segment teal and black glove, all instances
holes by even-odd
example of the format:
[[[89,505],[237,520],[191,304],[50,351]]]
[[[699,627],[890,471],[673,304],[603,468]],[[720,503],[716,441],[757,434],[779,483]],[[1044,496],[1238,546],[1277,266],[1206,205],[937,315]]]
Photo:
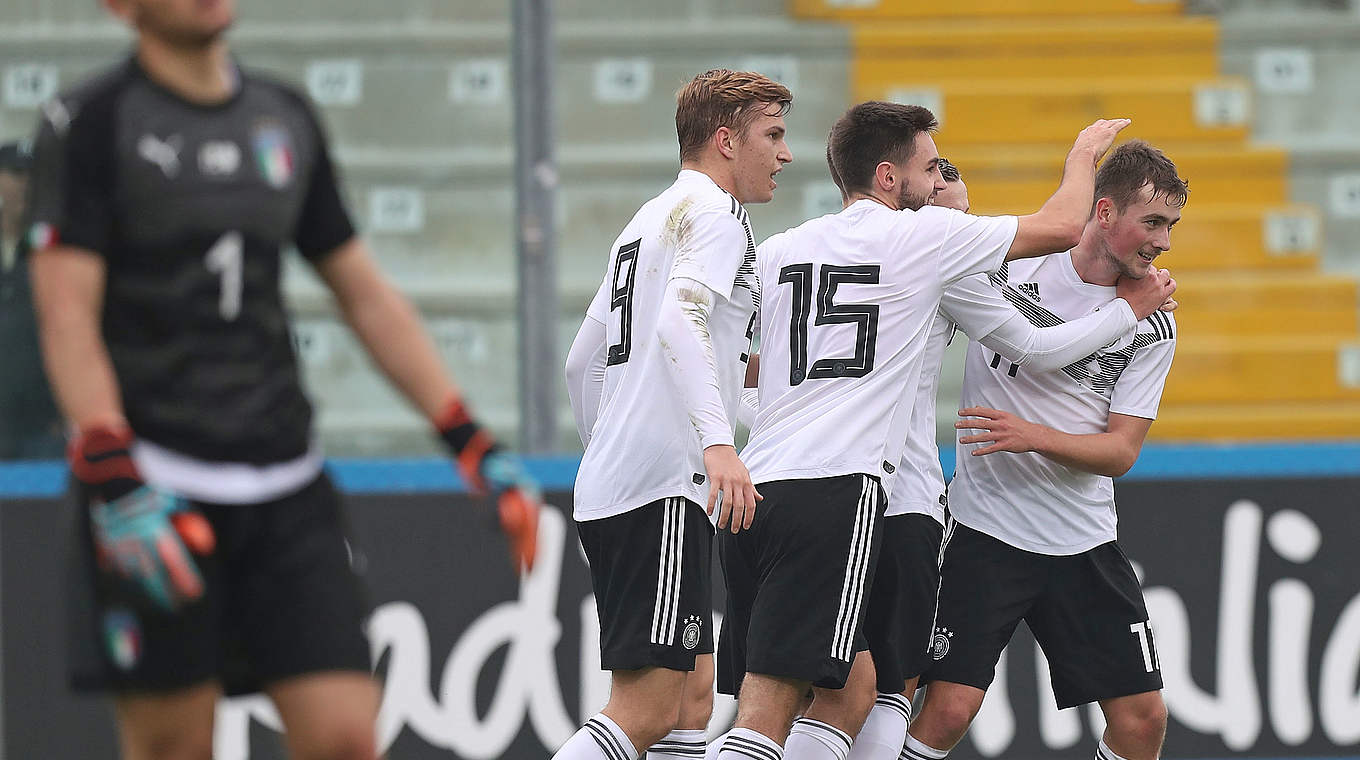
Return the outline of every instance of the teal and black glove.
[[[204,581],[189,552],[207,556],[216,544],[210,523],[183,498],[143,483],[130,455],[131,430],[99,427],[82,431],[68,446],[68,458],[72,471],[86,494],[99,566],[132,584],[158,607],[168,611],[203,596]]]

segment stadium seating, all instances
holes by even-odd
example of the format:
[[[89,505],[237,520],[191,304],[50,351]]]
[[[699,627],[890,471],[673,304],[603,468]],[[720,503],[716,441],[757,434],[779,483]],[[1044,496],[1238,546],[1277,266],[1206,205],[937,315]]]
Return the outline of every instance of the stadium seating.
[[[822,162],[825,132],[850,101],[872,97],[922,102],[942,114],[941,149],[965,170],[976,212],[995,213],[1038,208],[1060,176],[1063,149],[1082,124],[1099,115],[1131,115],[1134,133],[1166,147],[1191,182],[1191,202],[1165,262],[1182,280],[1182,342],[1163,417],[1152,433],[1163,438],[1332,436],[1358,430],[1347,346],[1357,341],[1354,282],[1318,271],[1360,271],[1360,211],[1337,213],[1360,174],[1360,148],[1352,131],[1360,106],[1352,96],[1360,16],[1335,13],[1271,13],[1272,2],[1237,1],[1248,10],[1218,19],[1192,16],[1175,0],[961,0],[937,5],[906,0],[563,0],[553,5],[558,22],[556,80],[561,355],[599,278],[608,244],[642,199],[662,189],[676,173],[672,94],[690,75],[714,65],[756,68],[787,82],[797,95],[788,120],[795,161],[781,176],[776,202],[750,209],[758,239],[840,206]],[[432,324],[441,350],[498,434],[512,438],[517,416],[510,18],[504,0],[298,0],[286,3],[241,0],[242,20],[232,35],[235,52],[252,68],[269,70],[310,90],[330,131],[351,207],[386,271],[413,297]],[[376,378],[311,275],[294,262],[287,279],[306,376],[321,406],[321,428],[329,449],[342,453],[427,450],[431,443],[423,424]],[[0,138],[27,135],[37,115],[22,86],[66,85],[125,52],[128,36],[95,4],[13,0],[0,9]],[[1261,89],[1259,53],[1283,46],[1311,51],[1312,88],[1304,93]],[[951,364],[942,382],[941,433],[948,435],[959,371]],[[559,443],[576,446],[563,394],[559,395]],[[1289,393],[1273,393],[1268,368],[1289,364]],[[1329,0],[1291,0],[1297,5],[1326,6]]]
[[[1146,138],[1169,152],[1191,185],[1190,201],[1164,263],[1179,277],[1178,350],[1154,439],[1308,438],[1353,436],[1360,413],[1360,367],[1356,278],[1320,273],[1327,239],[1354,253],[1360,245],[1360,173],[1353,133],[1354,79],[1328,73],[1356,71],[1357,20],[1343,21],[1315,59],[1323,85],[1286,101],[1289,83],[1272,85],[1253,115],[1252,100],[1262,95],[1262,65],[1307,66],[1313,58],[1296,50],[1266,51],[1264,64],[1257,45],[1304,44],[1325,15],[1302,22],[1284,10],[1270,17],[1285,22],[1283,39],[1271,22],[1187,16],[1179,3],[1046,1],[1019,3],[967,0],[938,5],[897,0],[790,0],[795,15],[850,24],[854,41],[852,90],[858,99],[876,98],[925,104],[941,115],[940,150],[962,168],[975,212],[996,213],[1037,209],[1061,175],[1061,151],[1079,127],[1096,117],[1127,116],[1134,120],[1128,136]],[[954,369],[941,382],[941,438],[951,433]],[[1331,129],[1338,137],[1318,148],[1319,131]],[[1285,140],[1286,132],[1302,123],[1315,127]],[[1351,216],[1335,213],[1350,202]]]

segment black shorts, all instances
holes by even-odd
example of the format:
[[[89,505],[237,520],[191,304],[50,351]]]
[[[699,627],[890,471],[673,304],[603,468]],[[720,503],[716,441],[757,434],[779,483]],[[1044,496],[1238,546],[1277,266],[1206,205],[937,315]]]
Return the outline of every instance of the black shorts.
[[[1051,556],[1024,551],[964,525],[953,523],[943,554],[941,591],[932,648],[933,663],[924,678],[970,685],[985,690],[993,679],[996,662],[1020,620],[1025,620],[1049,661],[1053,689],[1059,709],[1163,688],[1155,643],[1141,589],[1129,562],[1115,541],[1073,556]]]
[[[929,651],[939,583],[940,550],[943,528],[931,515],[913,513],[884,518],[883,524],[883,544],[869,598],[865,633],[876,670],[878,691],[882,693],[901,693],[907,680],[921,674],[931,662]]]
[[[763,497],[750,528],[736,534],[720,530],[718,548],[727,587],[726,613],[717,666],[718,691],[735,695],[747,672],[808,681],[822,688],[843,688],[855,653],[868,648],[863,633],[867,591],[872,582],[882,535],[884,494],[877,479],[859,474],[827,478],[767,482],[757,486]]]
[[[630,670],[653,666],[692,672],[696,655],[713,653],[711,564],[713,528],[703,507],[682,497],[662,499],[619,515],[577,523],[578,533],[589,563],[600,624],[601,667],[606,670]]]
[[[366,597],[350,562],[351,548],[338,494],[324,472],[302,490],[268,503],[224,505],[193,502],[214,528],[217,547],[208,557],[194,557],[205,582],[204,596],[172,613],[157,609],[116,577],[97,568],[86,505],[77,504],[77,540],[71,561],[70,632],[70,681],[77,690],[169,691],[216,679],[229,695],[248,694],[284,678],[322,671],[371,671],[371,657],[363,626],[368,613]]]

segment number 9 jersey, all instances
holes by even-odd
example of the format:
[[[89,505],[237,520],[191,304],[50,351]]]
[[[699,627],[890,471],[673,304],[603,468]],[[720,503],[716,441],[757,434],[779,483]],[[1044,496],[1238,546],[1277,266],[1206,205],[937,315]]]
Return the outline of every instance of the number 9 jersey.
[[[929,205],[918,211],[896,210],[866,199],[767,239],[757,249],[757,269],[766,286],[761,322],[759,413],[742,457],[755,483],[859,474],[873,475],[888,486],[905,444],[914,390],[919,382],[925,345],[944,289],[963,277],[1000,268],[1017,232],[1016,216],[981,217]]]
[[[211,105],[191,103],[152,81],[132,58],[104,75],[43,105],[35,149],[29,229],[35,251],[61,244],[87,250],[103,258],[106,272],[102,327],[129,422],[140,438],[203,461],[266,464],[292,460],[308,452],[312,410],[301,388],[279,283],[282,251],[292,243],[312,264],[351,239],[355,232],[339,196],[320,126],[304,99],[287,86],[244,73],[228,101]]]
[[[698,281],[718,296],[707,320],[721,399],[729,426],[734,426],[760,298],[760,283],[755,276],[755,245],[745,208],[704,173],[682,169],[673,185],[642,206],[614,242],[603,282],[586,313],[606,326],[607,360],[599,412],[576,479],[574,515],[578,521],[595,520],[624,513],[660,499],[682,496],[702,506],[709,496],[700,439],[671,372],[698,373],[700,368],[671,367],[656,328],[668,282],[675,277]]]

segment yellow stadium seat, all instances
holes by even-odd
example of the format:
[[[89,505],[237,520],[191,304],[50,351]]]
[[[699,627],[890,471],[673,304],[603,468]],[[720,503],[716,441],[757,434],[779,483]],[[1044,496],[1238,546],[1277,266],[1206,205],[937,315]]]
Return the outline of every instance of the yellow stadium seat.
[[[1318,273],[1322,226],[1315,208],[1289,202],[1289,162],[1284,150],[1248,145],[1250,86],[1237,79],[1220,76],[1217,20],[1182,16],[1182,3],[1135,0],[961,0],[941,6],[907,0],[790,0],[795,16],[849,22],[854,52],[849,84],[854,101],[879,99],[927,105],[940,115],[939,151],[961,168],[975,213],[1031,213],[1045,202],[1060,181],[1066,149],[1080,129],[1097,118],[1130,117],[1134,122],[1122,137],[1146,139],[1169,154],[1190,186],[1190,199],[1162,262],[1179,279],[1178,352],[1152,438],[1162,440],[1314,439],[1360,435],[1360,281]]]
[[[1345,356],[1351,343],[1333,338],[1298,335],[1283,337],[1198,337],[1183,331],[1178,333],[1177,356],[1165,389],[1165,400],[1174,403],[1206,403],[1332,401],[1360,402],[1360,384],[1343,383]]]
[[[1211,18],[1099,18],[1036,20],[993,18],[983,20],[856,24],[852,29],[855,57],[852,78],[857,87],[873,87],[903,80],[904,74],[914,80],[1085,78],[1215,77],[1220,71],[1217,54],[1218,26]]]
[[[1247,123],[1223,124],[1202,121],[1196,109],[1196,93],[1202,88],[1247,90],[1245,83],[1233,79],[1170,77],[1143,79],[1107,79],[1070,78],[1005,80],[920,80],[930,73],[904,69],[894,81],[856,86],[856,100],[889,100],[912,103],[914,94],[934,91],[939,93],[936,114],[943,124],[936,142],[951,146],[1005,143],[1070,144],[1077,129],[1097,119],[1116,116],[1134,119],[1140,136],[1154,142],[1215,142],[1239,145],[1248,135]]]
[[[1284,271],[1315,270],[1320,256],[1320,234],[1305,242],[1292,241],[1286,233],[1273,241],[1268,239],[1270,217],[1280,217],[1283,221],[1298,220],[1311,225],[1315,234],[1320,228],[1320,221],[1313,207],[1297,205],[1267,206],[1260,204],[1224,204],[1214,205],[1201,203],[1197,193],[1191,192],[1196,201],[1184,213],[1181,220],[1172,231],[1172,247],[1162,260],[1175,273],[1209,271]]]
[[[1326,276],[1310,272],[1286,272],[1264,273],[1250,271],[1241,273],[1195,273],[1177,276],[1178,288],[1176,296],[1181,305],[1175,314],[1180,334],[1192,341],[1212,336],[1225,336],[1233,339],[1293,335],[1340,338],[1357,337],[1357,296],[1360,292],[1360,284],[1350,278]],[[1159,260],[1159,264],[1175,267],[1169,258]]]
[[[1314,440],[1354,439],[1360,428],[1360,402],[1253,402],[1249,403],[1185,404],[1163,404],[1148,436],[1150,440],[1173,441]]]
[[[964,146],[941,151],[963,172],[975,213],[1029,213],[1038,209],[1058,185],[1065,156],[1065,148],[993,145],[985,147]],[[1189,214],[1197,204],[1219,204],[1246,203],[1279,205],[1287,199],[1287,156],[1283,151],[1271,148],[1168,144],[1159,144],[1177,164],[1179,174],[1190,182],[1190,204],[1184,213]],[[1131,137],[1140,136],[1136,123],[1124,131]],[[1082,125],[1072,129],[1073,138]]]

